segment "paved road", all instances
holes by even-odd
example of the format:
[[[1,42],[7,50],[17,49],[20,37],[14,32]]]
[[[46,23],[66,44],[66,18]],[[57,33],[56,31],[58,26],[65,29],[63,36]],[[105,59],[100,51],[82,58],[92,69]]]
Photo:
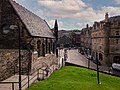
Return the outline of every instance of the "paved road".
[[[79,65],[86,67],[88,67],[88,63],[89,61],[85,56],[80,54],[77,49],[70,49],[72,50],[67,50],[68,54],[68,58],[67,62],[68,62]],[[100,70],[108,73],[114,73],[115,74],[120,75],[120,71],[114,71],[108,67],[103,63],[101,64],[103,65],[99,66],[99,68]],[[96,69],[97,65],[91,61],[90,60],[90,64],[89,68]],[[63,54],[64,50],[61,50],[60,53],[61,57],[63,57]]]

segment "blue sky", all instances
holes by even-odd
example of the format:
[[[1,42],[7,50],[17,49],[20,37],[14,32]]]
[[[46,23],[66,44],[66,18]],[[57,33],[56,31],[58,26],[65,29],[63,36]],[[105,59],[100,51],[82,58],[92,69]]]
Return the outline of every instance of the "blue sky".
[[[86,24],[89,24],[91,26],[93,25],[94,21],[99,21],[104,19],[104,16],[106,12],[108,12],[110,17],[120,15],[120,0],[14,0],[19,3],[23,6],[27,8],[29,10],[36,14],[47,21],[50,27],[53,28],[54,24],[54,20],[58,18],[59,30],[63,29],[67,30],[76,29],[82,30],[81,29],[86,27]]]

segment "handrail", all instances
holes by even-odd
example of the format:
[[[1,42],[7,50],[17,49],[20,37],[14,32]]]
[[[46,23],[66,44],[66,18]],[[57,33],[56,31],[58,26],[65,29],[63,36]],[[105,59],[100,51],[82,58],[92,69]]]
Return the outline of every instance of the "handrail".
[[[37,75],[37,77],[34,81],[38,79],[40,74],[42,75],[42,79],[44,79],[44,77],[46,77],[44,72],[45,70],[48,65],[46,63],[47,66],[46,65],[44,70],[43,68],[44,66],[41,68],[39,68],[30,74],[27,75],[34,75],[29,79],[27,80],[29,81],[25,83],[22,85],[22,89],[27,83],[28,85],[29,86],[28,82],[30,81],[34,79],[32,78],[35,78]],[[7,82],[0,82],[0,84],[12,84],[12,90],[15,90],[14,85],[15,87],[15,83],[20,83],[18,82],[9,82],[5,81]],[[28,78],[28,77],[30,76],[26,77],[23,79],[22,79],[21,83],[22,82]],[[38,71],[40,70],[44,71],[42,73]],[[45,62],[44,61],[44,63],[45,63]],[[53,69],[54,69],[54,68],[53,67]]]
[[[20,83],[18,82],[0,82],[0,84],[4,84],[11,83]]]
[[[31,79],[30,77],[29,82],[32,80],[33,80],[34,77],[35,78],[38,74],[42,74],[44,78],[44,76],[43,73],[38,73],[40,72],[36,73],[36,72],[40,70],[42,70],[44,73],[45,69],[40,68],[36,70],[29,75],[34,75],[32,74],[37,73],[33,76],[32,77]],[[28,85],[28,82],[27,82],[21,86],[24,87],[27,83]],[[22,81],[23,81],[29,77],[25,77]],[[37,78],[38,78],[38,77],[37,76]]]
[[[0,82],[0,84],[12,84],[12,90],[15,90],[14,85],[16,83],[20,83],[18,82]]]

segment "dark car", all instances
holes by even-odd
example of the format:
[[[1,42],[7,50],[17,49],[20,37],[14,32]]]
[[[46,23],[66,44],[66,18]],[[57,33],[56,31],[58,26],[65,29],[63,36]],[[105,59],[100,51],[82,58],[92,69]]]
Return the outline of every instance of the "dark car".
[[[93,60],[93,63],[97,64],[97,60]],[[98,65],[100,66],[103,65],[99,62],[101,61],[98,61]]]

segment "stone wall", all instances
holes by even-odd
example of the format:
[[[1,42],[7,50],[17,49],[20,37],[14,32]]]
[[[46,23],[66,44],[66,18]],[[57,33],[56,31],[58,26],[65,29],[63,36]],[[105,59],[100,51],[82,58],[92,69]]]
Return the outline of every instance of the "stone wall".
[[[58,64],[58,60],[54,54],[46,54],[45,57],[42,57],[42,56],[38,58],[37,56],[37,52],[36,52],[32,54],[32,62],[31,71],[35,71],[36,70],[39,68],[40,68],[44,67],[48,65],[49,67],[54,64],[58,65],[56,64]]]
[[[48,65],[49,66],[54,65],[52,64],[57,64],[58,62],[58,60],[55,55],[51,53],[52,54],[46,54],[44,58],[43,56],[38,57],[38,53],[36,52],[31,52],[30,50],[30,52],[26,50],[21,50],[21,64],[22,68],[21,66],[22,73],[23,75],[28,73],[28,67],[31,73],[32,72],[38,69],[39,68],[41,68]],[[3,80],[15,74],[16,74],[20,73],[18,71],[19,67],[18,69],[19,65],[19,54],[18,49],[0,49],[0,80]]]
[[[16,49],[0,49],[0,80],[3,80],[15,74],[16,73],[18,73],[19,66],[18,62],[19,64],[19,57],[18,50]],[[22,74],[26,74],[28,69],[28,63],[29,65],[30,66],[31,56],[29,52],[25,50],[21,50],[21,60],[22,70]],[[29,63],[28,62],[29,60]]]

